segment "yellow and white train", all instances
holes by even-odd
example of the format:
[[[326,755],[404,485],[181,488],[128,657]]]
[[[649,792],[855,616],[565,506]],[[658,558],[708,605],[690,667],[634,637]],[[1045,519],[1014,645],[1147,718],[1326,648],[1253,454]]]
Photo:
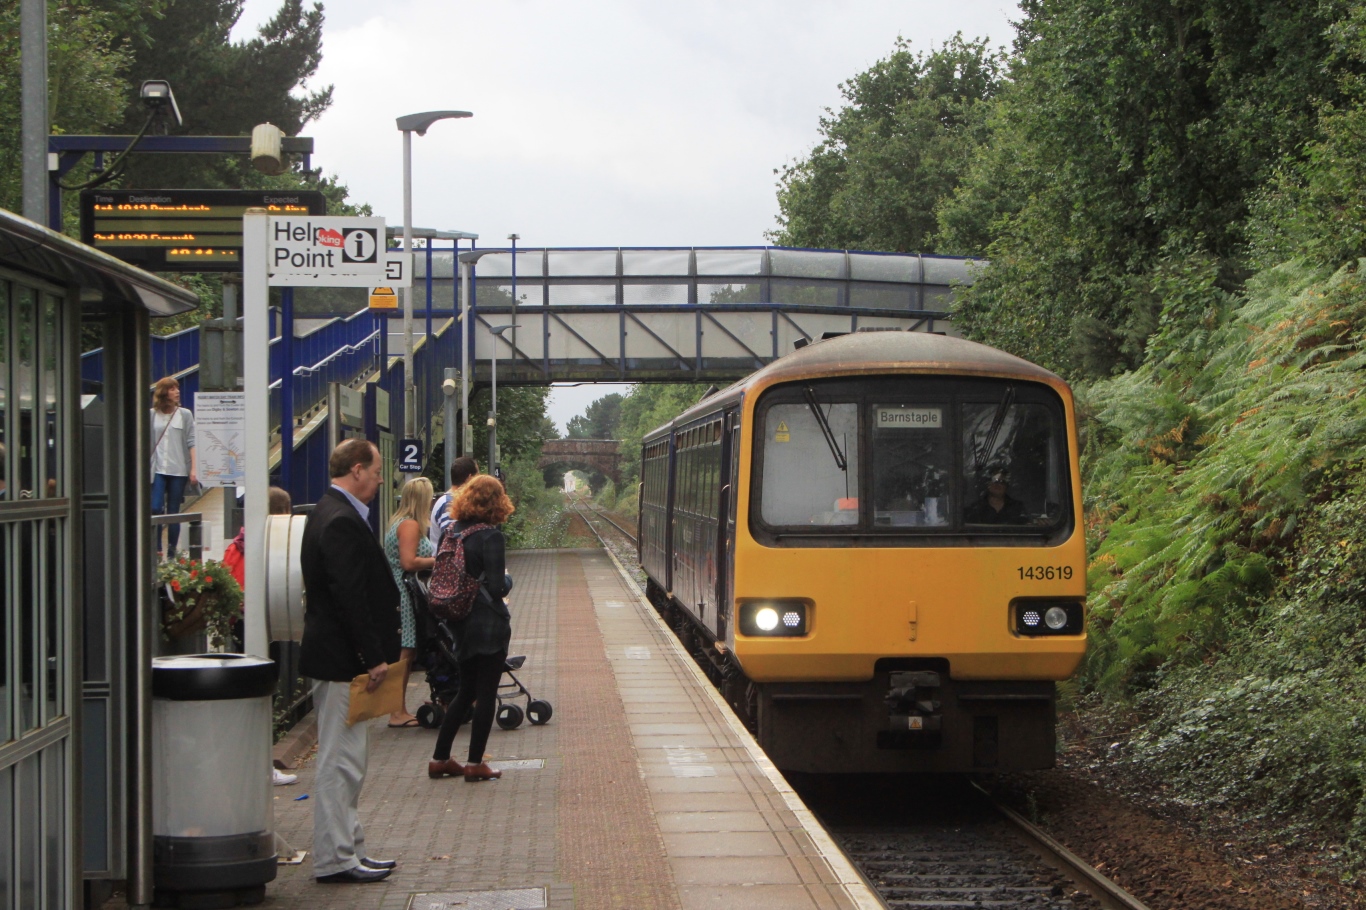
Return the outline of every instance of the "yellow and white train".
[[[1055,683],[1072,675],[1085,652],[1085,552],[1073,397],[1065,381],[1036,365],[978,343],[927,333],[874,330],[811,343],[704,400],[643,440],[638,548],[651,602],[667,617],[780,769],[811,772],[950,772],[1047,768],[1055,763]]]

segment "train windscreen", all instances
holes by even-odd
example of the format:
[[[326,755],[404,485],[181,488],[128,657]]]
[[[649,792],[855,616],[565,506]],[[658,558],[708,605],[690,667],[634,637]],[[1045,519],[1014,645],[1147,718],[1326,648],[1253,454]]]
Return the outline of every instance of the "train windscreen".
[[[1044,385],[986,380],[898,377],[873,380],[823,382],[772,388],[758,404],[756,429],[757,515],[759,525],[776,533],[875,533],[925,535],[1053,534],[1071,519],[1066,427],[1061,400]]]

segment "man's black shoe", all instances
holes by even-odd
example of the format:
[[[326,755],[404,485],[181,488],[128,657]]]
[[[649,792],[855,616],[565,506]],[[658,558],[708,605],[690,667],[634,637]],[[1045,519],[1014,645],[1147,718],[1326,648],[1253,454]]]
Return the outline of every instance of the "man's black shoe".
[[[375,869],[359,866],[337,873],[324,876],[316,877],[315,882],[322,884],[347,883],[368,883],[381,881],[391,874],[392,869]]]
[[[360,860],[362,866],[372,869],[391,870],[397,866],[396,860],[379,860],[365,857]]]

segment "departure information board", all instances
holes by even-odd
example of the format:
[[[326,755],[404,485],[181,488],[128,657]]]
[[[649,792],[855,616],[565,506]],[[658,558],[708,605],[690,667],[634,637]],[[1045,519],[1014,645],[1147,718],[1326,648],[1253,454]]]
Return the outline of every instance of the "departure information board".
[[[81,241],[112,256],[151,271],[174,272],[241,271],[242,217],[248,207],[263,207],[273,215],[326,215],[324,195],[315,191],[238,190],[114,190],[96,189],[81,192]]]

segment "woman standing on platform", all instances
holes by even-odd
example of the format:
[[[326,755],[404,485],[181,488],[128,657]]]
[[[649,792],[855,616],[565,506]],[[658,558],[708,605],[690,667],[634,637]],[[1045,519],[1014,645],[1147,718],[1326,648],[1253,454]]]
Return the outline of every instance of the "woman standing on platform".
[[[464,539],[466,572],[484,579],[469,616],[453,625],[461,680],[459,692],[445,714],[428,769],[429,777],[463,776],[467,782],[496,779],[502,774],[484,762],[484,752],[497,707],[497,688],[505,667],[511,633],[510,614],[504,599],[510,588],[510,579],[505,572],[505,538],[498,528],[515,510],[500,481],[489,475],[476,475],[457,490],[451,504],[451,514],[455,521],[445,534],[457,535],[474,525],[483,524],[496,526],[474,531]],[[464,766],[450,758],[452,744],[462,721],[474,703],[468,756],[469,764]]]
[[[198,485],[194,416],[190,410],[180,406],[181,394],[177,380],[167,375],[154,384],[151,418],[152,458],[152,513],[158,515],[179,513],[187,485]],[[180,524],[171,524],[166,532],[169,557],[174,557],[180,534]],[[162,551],[162,526],[157,525],[155,535],[158,558]]]
[[[401,491],[400,502],[384,538],[384,549],[400,593],[401,641],[400,659],[406,660],[403,684],[403,703],[399,712],[390,715],[388,727],[419,727],[419,720],[406,710],[406,688],[412,665],[417,653],[415,606],[402,576],[406,572],[430,571],[434,563],[435,547],[427,536],[434,491],[431,483],[426,477],[417,477],[406,482]]]

